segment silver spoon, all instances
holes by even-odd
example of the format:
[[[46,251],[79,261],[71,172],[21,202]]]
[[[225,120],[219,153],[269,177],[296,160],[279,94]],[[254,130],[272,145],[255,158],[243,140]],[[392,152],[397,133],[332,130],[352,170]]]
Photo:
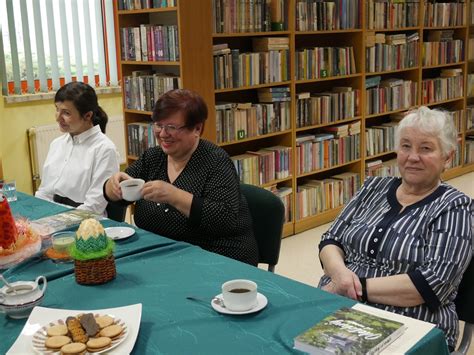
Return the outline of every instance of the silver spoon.
[[[218,297],[213,297],[211,301],[211,302],[219,305],[220,307],[225,308],[224,302],[223,299],[222,299]],[[208,304],[208,300],[203,299],[198,297],[192,296],[187,296],[186,299],[200,302]]]
[[[8,282],[4,277],[3,274],[0,274],[0,278],[8,288],[7,293],[10,289],[15,294],[17,294],[16,289],[10,284]]]

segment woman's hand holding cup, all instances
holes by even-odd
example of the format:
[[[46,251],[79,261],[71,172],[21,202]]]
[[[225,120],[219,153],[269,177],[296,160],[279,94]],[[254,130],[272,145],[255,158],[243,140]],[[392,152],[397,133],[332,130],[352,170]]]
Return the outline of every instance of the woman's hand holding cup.
[[[171,199],[174,193],[176,193],[176,187],[166,182],[159,180],[155,180],[153,181],[149,181],[144,184],[142,192],[143,194],[143,198],[157,203],[171,203]]]

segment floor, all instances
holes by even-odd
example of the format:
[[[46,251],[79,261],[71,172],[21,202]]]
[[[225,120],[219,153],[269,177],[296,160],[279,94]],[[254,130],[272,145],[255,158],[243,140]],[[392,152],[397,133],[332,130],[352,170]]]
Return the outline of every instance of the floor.
[[[319,243],[321,236],[328,228],[330,224],[326,224],[293,236],[285,238],[282,242],[279,262],[275,271],[276,273],[312,286],[316,286],[318,281],[322,274],[322,269],[318,257],[317,247]],[[465,193],[472,198],[474,198],[474,172],[453,179],[448,181],[450,185]],[[474,355],[474,344],[471,344],[469,354]]]

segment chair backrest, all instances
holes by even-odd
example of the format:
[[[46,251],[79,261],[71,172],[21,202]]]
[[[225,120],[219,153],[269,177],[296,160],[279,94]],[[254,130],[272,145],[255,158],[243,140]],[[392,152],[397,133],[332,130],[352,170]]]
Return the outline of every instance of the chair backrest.
[[[456,310],[459,319],[464,321],[465,323],[461,340],[457,350],[450,354],[468,354],[469,351],[474,330],[474,304],[472,301],[474,298],[474,257],[470,263],[464,274],[459,287],[457,296],[455,300]]]
[[[110,219],[114,220],[118,222],[125,222],[126,212],[128,205],[124,205],[117,203],[109,202],[106,208],[107,216]]]
[[[474,257],[470,263],[464,274],[458,290],[458,294],[455,300],[456,309],[459,319],[470,323],[474,323],[474,302],[473,304],[474,296]]]
[[[241,183],[240,188],[247,201],[252,218],[254,234],[259,248],[259,263],[265,263],[269,265],[268,270],[273,272],[275,266],[278,262],[285,214],[284,206],[280,198],[272,193],[272,192],[256,186]]]

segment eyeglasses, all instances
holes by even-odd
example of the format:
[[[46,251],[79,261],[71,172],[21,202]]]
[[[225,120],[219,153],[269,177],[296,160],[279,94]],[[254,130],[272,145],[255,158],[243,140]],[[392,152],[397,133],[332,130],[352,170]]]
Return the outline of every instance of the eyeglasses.
[[[187,125],[178,126],[167,124],[169,125],[163,125],[158,122],[153,122],[153,126],[155,131],[158,133],[159,133],[164,129],[166,133],[170,134],[171,135],[175,134],[182,129],[187,127]]]

